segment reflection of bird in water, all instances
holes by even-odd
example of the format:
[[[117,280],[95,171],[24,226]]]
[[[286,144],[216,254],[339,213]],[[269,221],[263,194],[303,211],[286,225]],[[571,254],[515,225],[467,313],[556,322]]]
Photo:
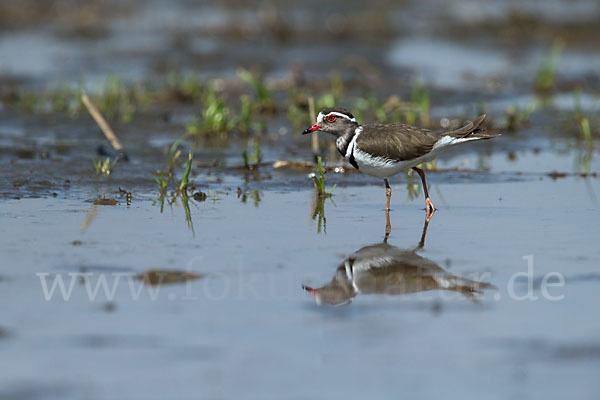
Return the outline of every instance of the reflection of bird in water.
[[[335,306],[348,303],[359,294],[370,294],[401,295],[433,290],[445,290],[459,293],[476,302],[483,289],[494,288],[492,284],[470,280],[450,274],[434,262],[417,254],[416,251],[422,248],[424,244],[428,224],[426,220],[419,246],[412,250],[403,250],[391,245],[387,244],[387,235],[383,243],[363,247],[345,259],[337,269],[332,281],[328,284],[316,289],[304,286],[305,290],[313,294],[317,303]]]

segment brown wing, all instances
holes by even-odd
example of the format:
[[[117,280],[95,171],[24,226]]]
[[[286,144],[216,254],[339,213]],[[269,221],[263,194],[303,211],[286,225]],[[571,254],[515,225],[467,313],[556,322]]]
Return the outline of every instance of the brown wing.
[[[392,124],[388,125],[373,125],[363,126],[363,130],[356,140],[358,148],[376,157],[383,157],[391,160],[402,161],[414,159],[426,154],[431,151],[434,145],[440,138],[440,134],[424,129],[402,124]]]

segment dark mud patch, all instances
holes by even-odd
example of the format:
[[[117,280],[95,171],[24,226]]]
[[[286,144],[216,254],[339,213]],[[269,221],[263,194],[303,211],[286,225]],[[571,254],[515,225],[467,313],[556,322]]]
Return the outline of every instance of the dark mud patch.
[[[0,327],[0,340],[4,340],[7,339],[12,336],[12,335],[8,329],[1,326]]]
[[[528,361],[547,361],[551,360],[574,361],[584,361],[589,360],[600,361],[600,343],[596,342],[582,343],[571,343],[557,342],[539,339],[505,339],[500,341],[501,345],[509,348],[518,352],[520,357],[522,357]]]
[[[139,280],[143,281],[147,286],[158,286],[172,284],[179,284],[194,280],[201,279],[203,275],[187,271],[167,270],[148,270],[147,272],[134,276]]]
[[[93,204],[96,205],[100,205],[113,206],[118,204],[118,202],[116,199],[110,198],[99,198],[95,200],[94,200]]]
[[[160,345],[160,341],[158,337],[149,335],[114,335],[92,334],[86,334],[88,335],[76,336],[69,341],[83,347],[94,348],[125,348],[129,349],[140,348],[155,348]]]
[[[79,398],[89,395],[88,391],[81,389],[76,389],[75,387],[65,384],[50,384],[46,385],[36,381],[29,381],[25,382],[14,383],[0,389],[0,399],[23,400],[60,400],[68,398]]]
[[[107,302],[102,306],[102,310],[105,312],[110,313],[115,312],[117,309],[117,304],[113,302]]]
[[[599,177],[597,172],[585,173],[576,173],[558,172],[554,171],[547,174],[547,176],[553,180],[555,180],[568,177],[570,176],[574,176],[584,178],[595,178]]]
[[[192,347],[180,347],[172,348],[171,350],[176,356],[178,360],[187,359],[209,361],[216,361],[224,358],[226,353],[224,349],[219,347],[205,346],[201,346],[197,345]]]
[[[193,195],[194,200],[195,200],[198,202],[205,202],[207,198],[207,194],[204,192],[195,192]]]
[[[565,284],[580,283],[585,283],[600,282],[600,273],[586,273],[588,274],[568,275],[564,275],[564,280]],[[544,283],[545,277],[535,277],[533,280],[533,289],[540,290],[543,283]],[[556,279],[546,281],[551,284],[556,283]]]

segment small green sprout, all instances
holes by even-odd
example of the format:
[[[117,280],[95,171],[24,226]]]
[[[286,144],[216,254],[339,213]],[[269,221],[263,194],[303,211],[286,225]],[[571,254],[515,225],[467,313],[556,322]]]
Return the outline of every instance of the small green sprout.
[[[156,181],[159,186],[159,191],[161,196],[162,196],[166,195],[168,183],[167,179],[165,179],[165,175],[164,171],[160,171],[160,177],[155,176],[153,175],[154,180]]]
[[[429,112],[430,106],[430,102],[429,89],[422,83],[420,79],[417,79],[414,83],[412,89],[411,97],[411,101],[418,112],[420,118],[420,122],[422,126],[429,126],[430,124]]]
[[[184,169],[184,174],[178,188],[179,188],[180,193],[183,195],[187,195],[187,189],[189,182],[189,176],[191,171],[191,167],[193,159],[193,155],[191,151],[188,154],[188,159],[185,170]]]
[[[261,129],[260,123],[255,122],[253,118],[254,114],[254,105],[251,99],[248,95],[240,95],[240,114],[237,120],[237,127],[239,132],[243,134],[247,134],[253,131],[257,131]]]
[[[203,99],[204,108],[202,121],[201,122],[200,127],[203,132],[210,133],[228,133],[233,128],[233,124],[229,117],[230,112],[223,98],[218,95],[214,87],[215,86],[210,86],[205,92]]]
[[[555,84],[555,76],[558,63],[564,47],[564,43],[560,40],[555,40],[551,49],[547,55],[537,73],[535,80],[535,87],[536,91],[546,94],[552,90]]]
[[[260,144],[257,140],[254,143],[254,148],[253,152],[249,155],[247,150],[245,148],[242,152],[242,158],[244,166],[247,170],[252,170],[258,168],[262,159],[262,154]]]
[[[322,158],[318,155],[317,162],[317,172],[310,175],[314,182],[317,196],[326,198],[327,197],[331,197],[332,193],[336,186],[335,184],[329,192],[325,192],[325,184],[324,171],[322,163]]]
[[[109,175],[111,174],[113,169],[117,162],[117,159],[111,160],[111,157],[107,157],[103,160],[93,160],[93,164],[97,175],[103,174],[104,175]]]
[[[180,140],[179,139],[174,141],[174,142],[168,150],[166,156],[166,165],[168,168],[169,179],[174,176],[174,170],[178,159],[182,152],[178,148]]]

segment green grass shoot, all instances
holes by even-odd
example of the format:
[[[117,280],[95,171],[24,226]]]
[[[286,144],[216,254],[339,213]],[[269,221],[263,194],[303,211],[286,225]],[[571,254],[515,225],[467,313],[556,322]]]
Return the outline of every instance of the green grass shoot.
[[[581,131],[583,135],[584,139],[589,147],[593,147],[593,139],[589,121],[588,117],[584,117],[580,120],[579,124]]]
[[[103,160],[93,160],[93,164],[97,175],[109,175],[111,174],[114,167],[117,163],[117,159],[111,160],[111,157],[107,157]]]
[[[242,152],[242,159],[244,166],[247,170],[252,170],[258,168],[262,160],[262,153],[259,141],[254,141],[253,152],[249,154],[245,148]]]
[[[326,193],[325,186],[324,169],[322,163],[322,158],[319,156],[317,159],[317,169],[316,173],[310,174],[314,182],[316,191],[319,197],[331,197],[332,193],[336,186],[335,184],[330,191]]]
[[[412,89],[411,97],[411,101],[419,115],[421,125],[426,127],[430,125],[430,119],[429,115],[430,105],[430,101],[429,90],[427,86],[423,84],[420,79],[416,79],[414,83]]]
[[[245,95],[240,95],[240,114],[237,125],[238,125],[238,129],[241,133],[246,134],[250,132],[253,128],[253,105],[252,101],[249,96]]]
[[[188,159],[184,172],[184,174],[181,181],[180,182],[179,186],[179,190],[182,195],[187,195],[187,189],[189,182],[189,175],[190,175],[193,158],[193,155],[191,151],[188,154]]]
[[[166,178],[165,180],[165,175],[164,171],[161,171],[159,177],[153,175],[154,180],[156,181],[159,186],[159,190],[160,194],[163,198],[167,191],[168,182]]]
[[[547,93],[551,91],[555,84],[555,76],[558,63],[564,47],[564,43],[560,40],[555,40],[551,49],[543,61],[541,66],[538,71],[535,80],[535,88],[538,92]]]
[[[169,178],[172,178],[174,175],[174,170],[178,159],[181,154],[181,152],[178,148],[181,139],[177,139],[170,147],[167,152],[166,157],[166,165],[168,168]]]
[[[203,98],[203,104],[204,108],[203,113],[203,117],[200,126],[201,130],[206,133],[228,133],[233,128],[233,124],[230,118],[230,112],[223,97],[219,96],[213,86],[210,86],[205,92]]]

